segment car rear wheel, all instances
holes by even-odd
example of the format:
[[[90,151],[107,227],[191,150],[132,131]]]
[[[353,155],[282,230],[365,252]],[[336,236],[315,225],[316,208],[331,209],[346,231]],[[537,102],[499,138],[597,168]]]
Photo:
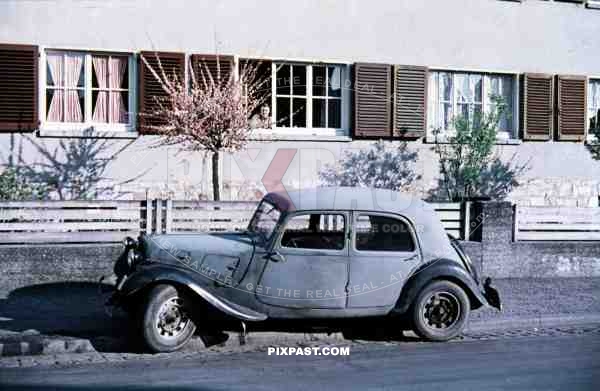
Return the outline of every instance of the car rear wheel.
[[[415,301],[412,314],[414,330],[416,334],[425,339],[433,341],[447,341],[461,334],[468,321],[470,306],[468,297],[464,290],[456,284],[449,281],[439,280],[429,284],[420,292]]]
[[[174,286],[162,284],[154,287],[150,291],[145,305],[142,309],[140,316],[144,343],[152,352],[171,352],[182,348],[191,338],[196,330],[196,326],[189,315],[191,308],[190,300],[183,294],[178,291]]]

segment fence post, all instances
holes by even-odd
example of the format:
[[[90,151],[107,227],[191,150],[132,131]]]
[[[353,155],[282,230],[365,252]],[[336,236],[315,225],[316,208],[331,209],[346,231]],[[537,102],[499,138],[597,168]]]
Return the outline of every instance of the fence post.
[[[158,199],[155,199],[155,230],[156,234],[160,234],[163,232],[162,227],[162,201],[160,198],[156,198]]]
[[[146,198],[145,203],[146,207],[145,222],[145,233],[149,235],[152,234],[153,230],[154,219],[153,206],[153,202],[151,198],[147,197]]]
[[[174,202],[170,198],[166,200],[165,209],[165,233],[170,233],[172,229],[171,224],[172,226],[172,203]]]
[[[470,238],[470,217],[471,201],[463,201],[461,204],[461,224],[463,240],[468,241]]]
[[[518,232],[519,228],[518,221],[518,208],[517,204],[513,204],[513,229],[512,238],[513,242],[519,241],[518,240]]]

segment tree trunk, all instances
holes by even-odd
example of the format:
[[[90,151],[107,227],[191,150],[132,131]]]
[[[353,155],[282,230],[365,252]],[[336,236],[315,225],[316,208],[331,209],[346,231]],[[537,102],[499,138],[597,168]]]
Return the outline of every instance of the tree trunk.
[[[211,163],[212,175],[213,197],[213,201],[220,201],[219,178],[219,152],[212,152]]]

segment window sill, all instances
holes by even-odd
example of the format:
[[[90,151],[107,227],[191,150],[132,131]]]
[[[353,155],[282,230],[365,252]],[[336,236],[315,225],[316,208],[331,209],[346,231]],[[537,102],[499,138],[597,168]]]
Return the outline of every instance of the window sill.
[[[347,135],[348,131],[331,129],[332,130],[325,129],[317,131],[313,131],[312,129],[302,129],[294,128],[290,129],[286,128],[277,128],[273,129],[259,129],[252,131],[250,138],[253,141],[304,141],[327,142],[348,142],[353,141],[351,137]]]
[[[42,137],[54,138],[58,137],[71,138],[101,138],[124,139],[134,139],[139,136],[138,132],[130,130],[108,130],[98,129],[91,127],[93,128],[79,129],[64,129],[40,128],[38,135]]]
[[[523,143],[522,139],[506,138],[497,138],[495,144],[496,145],[519,145]],[[448,137],[442,136],[437,137],[437,142],[441,144],[451,144]],[[432,144],[436,143],[436,137],[428,134],[425,140],[425,143]]]
[[[600,1],[589,1],[586,3],[586,7],[590,9],[596,9],[600,10]]]

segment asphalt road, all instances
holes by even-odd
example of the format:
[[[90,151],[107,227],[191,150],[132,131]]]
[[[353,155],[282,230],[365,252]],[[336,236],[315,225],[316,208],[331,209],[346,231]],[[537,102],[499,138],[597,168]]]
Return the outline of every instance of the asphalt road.
[[[505,339],[443,343],[406,343],[393,346],[380,345],[352,346],[349,357],[316,356],[269,356],[266,351],[207,357],[193,356],[178,360],[152,360],[57,368],[0,369],[0,390],[46,390],[50,389],[83,390],[133,389],[214,390],[247,389],[274,390],[326,389],[337,390],[359,389],[459,390],[600,390],[600,334],[577,336],[509,338]]]

